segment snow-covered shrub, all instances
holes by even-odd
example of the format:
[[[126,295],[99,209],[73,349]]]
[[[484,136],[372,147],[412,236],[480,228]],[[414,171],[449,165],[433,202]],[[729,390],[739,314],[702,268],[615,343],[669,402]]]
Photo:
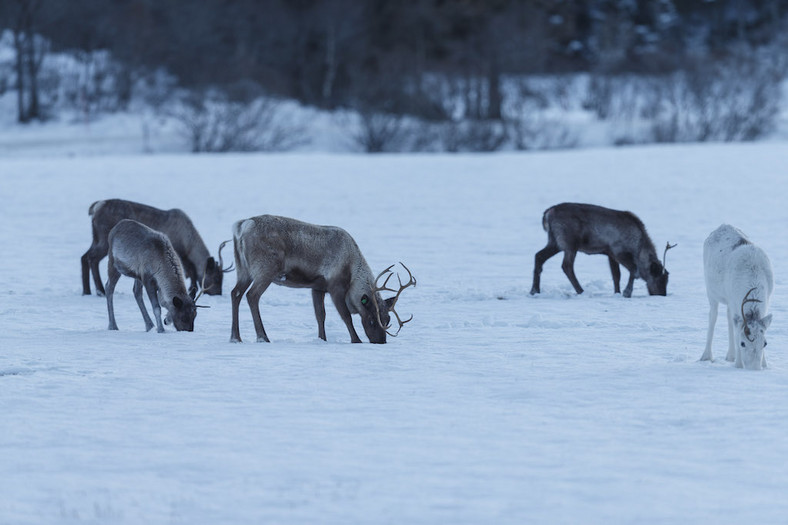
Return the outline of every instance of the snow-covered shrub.
[[[557,109],[551,108],[550,100],[552,93],[545,93],[540,89],[536,89],[528,83],[522,82],[519,89],[508,95],[503,109],[505,125],[508,139],[512,146],[517,150],[550,149],[559,149],[575,147],[578,142],[577,133],[568,126],[558,115],[566,114],[569,104],[566,100],[566,93],[558,90],[557,95],[563,108]]]
[[[691,70],[674,74],[667,81],[657,86],[659,103],[651,124],[651,139],[656,142],[733,141],[745,141],[757,139],[773,129],[780,104],[782,79],[784,75],[784,68],[779,62],[767,57],[751,55],[737,55],[723,62],[711,64],[699,64]]]
[[[265,97],[257,98],[249,102],[230,101],[222,92],[190,92],[177,104],[171,115],[180,123],[182,132],[187,139],[192,152],[215,152],[286,151],[304,144],[307,140],[304,126],[298,122],[290,120],[278,100]]]
[[[589,82],[584,107],[609,123],[613,142],[617,144],[662,142],[731,141],[753,140],[766,134],[773,128],[780,104],[780,86],[786,70],[783,55],[768,49],[757,50],[744,46],[725,60],[712,61],[707,57],[698,60],[673,73],[661,75],[595,75]]]
[[[466,119],[464,120],[453,120],[439,125],[438,132],[442,150],[453,153],[460,152],[492,152],[501,149],[507,141],[506,129],[503,122],[498,120],[480,120]]]
[[[131,71],[121,63],[113,59],[109,51],[97,50],[98,51],[51,54],[47,57],[42,68],[42,80],[46,85],[42,87],[42,93],[48,97],[56,107],[78,111],[81,118],[90,119],[101,113],[108,113],[126,109],[131,99],[132,93],[133,79]]]
[[[404,124],[405,120],[403,116],[391,114],[366,111],[360,111],[357,129],[351,134],[354,142],[367,153],[396,152],[403,150],[405,130]]]

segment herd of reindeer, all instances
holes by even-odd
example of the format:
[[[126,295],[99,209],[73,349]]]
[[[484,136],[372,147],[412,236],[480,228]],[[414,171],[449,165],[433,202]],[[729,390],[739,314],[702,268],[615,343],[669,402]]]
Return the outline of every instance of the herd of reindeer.
[[[325,341],[325,296],[328,292],[354,343],[361,343],[351,316],[359,313],[364,332],[371,343],[385,343],[387,334],[395,337],[410,318],[402,320],[394,308],[403,290],[416,285],[415,276],[401,263],[409,278],[403,283],[393,264],[375,276],[352,237],[344,229],[333,226],[320,226],[285,217],[263,215],[239,221],[232,225],[234,262],[225,268],[221,250],[230,240],[221,243],[215,260],[187,215],[179,209],[166,210],[119,199],[96,201],[88,208],[92,221],[92,245],[82,257],[83,294],[90,295],[90,273],[98,295],[106,295],[110,331],[118,329],[114,316],[113,293],[121,274],[134,279],[133,293],[148,331],[154,326],[142,299],[143,286],[151,303],[158,333],[164,331],[161,315],[162,305],[167,312],[163,324],[172,324],[178,331],[193,331],[200,295],[221,295],[223,274],[235,270],[238,279],[231,293],[232,309],[231,342],[240,342],[239,309],[242,297],[246,294],[258,342],[270,342],[260,317],[259,300],[270,284],[311,289],[319,337]],[[540,294],[540,278],[545,261],[563,251],[562,269],[578,294],[583,292],[573,268],[577,252],[607,255],[616,293],[620,293],[620,265],[630,271],[623,297],[631,297],[636,277],[645,281],[649,295],[667,295],[668,273],[664,265],[667,251],[676,246],[667,243],[661,262],[641,220],[632,213],[589,204],[565,203],[549,207],[543,214],[542,225],[548,236],[547,246],[536,253],[531,294]],[[769,304],[774,285],[771,263],[765,253],[734,226],[722,225],[710,234],[704,244],[704,274],[710,307],[706,346],[700,360],[712,360],[712,340],[720,302],[727,306],[729,346],[726,358],[740,368],[765,369],[765,333],[770,324]],[[105,290],[99,272],[99,261],[108,256],[108,278]],[[396,289],[388,285],[395,274],[399,285]],[[393,296],[384,300],[380,292],[393,292]],[[392,331],[392,314],[399,326]]]

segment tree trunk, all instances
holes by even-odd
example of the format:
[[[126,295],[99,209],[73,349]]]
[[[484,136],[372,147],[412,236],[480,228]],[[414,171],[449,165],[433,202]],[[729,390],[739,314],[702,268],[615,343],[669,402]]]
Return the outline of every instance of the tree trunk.
[[[326,71],[323,79],[322,92],[323,104],[332,106],[331,101],[333,94],[333,87],[337,72],[336,41],[336,30],[333,23],[329,23],[326,36],[326,46],[325,65]]]
[[[37,77],[41,62],[40,58],[36,56],[35,41],[32,25],[32,15],[27,26],[25,39],[27,46],[27,61],[29,80],[29,91],[30,99],[28,111],[28,120],[37,119],[41,118],[39,99],[39,91]]]
[[[14,44],[16,55],[16,72],[17,80],[16,84],[17,90],[18,120],[19,123],[25,123],[29,121],[25,105],[25,99],[24,95],[25,91],[25,78],[24,55],[23,37],[20,30],[15,29],[13,32]]]
[[[493,51],[490,58],[488,73],[488,105],[486,118],[490,119],[497,120],[502,120],[502,114],[501,110],[502,102],[500,70],[498,66],[498,60]]]

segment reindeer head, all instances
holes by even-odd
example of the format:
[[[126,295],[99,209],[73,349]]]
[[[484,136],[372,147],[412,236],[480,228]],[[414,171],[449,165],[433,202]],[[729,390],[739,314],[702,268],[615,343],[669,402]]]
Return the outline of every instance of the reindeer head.
[[[764,349],[767,344],[765,337],[765,333],[771,322],[772,318],[771,314],[760,319],[758,315],[758,311],[754,309],[749,316],[745,315],[744,309],[745,303],[761,303],[759,299],[748,297],[757,288],[751,288],[744,297],[740,307],[741,316],[737,313],[733,316],[735,339],[737,346],[737,353],[736,366],[756,370],[760,370],[764,361]]]
[[[167,314],[164,320],[164,324],[173,324],[177,331],[185,331],[192,332],[194,327],[194,322],[197,311],[197,307],[191,297],[187,294],[182,296],[176,295],[173,297],[170,305],[164,305],[167,309]]]
[[[386,343],[386,334],[396,337],[404,324],[412,320],[412,316],[403,322],[394,308],[401,293],[405,289],[416,284],[416,280],[408,268],[400,262],[408,273],[409,279],[407,283],[403,284],[398,273],[399,289],[397,290],[387,287],[388,282],[394,274],[391,270],[394,265],[390,266],[378,275],[374,283],[374,289],[370,289],[368,293],[362,294],[359,303],[358,311],[361,315],[363,328],[371,343]],[[397,331],[393,333],[389,332],[391,325],[391,313],[395,317],[399,325]],[[390,291],[396,293],[393,297],[383,300],[380,294],[381,291]],[[387,276],[381,286],[377,284],[383,276]]]
[[[668,242],[663,253],[662,265],[656,260],[652,261],[649,268],[649,275],[644,278],[646,282],[649,295],[655,295],[666,296],[669,273],[666,269],[665,264],[667,251],[677,246],[677,244],[672,245]]]
[[[222,289],[223,274],[232,271],[235,267],[231,264],[228,268],[223,268],[222,248],[230,241],[228,240],[220,243],[218,254],[219,259],[218,264],[213,257],[209,257],[206,263],[203,280],[203,286],[202,290],[208,295],[222,295]]]
[[[167,314],[164,320],[165,325],[173,324],[177,331],[187,331],[192,332],[198,308],[210,308],[210,306],[196,304],[197,300],[206,292],[205,275],[201,284],[201,291],[193,298],[188,294],[183,296],[177,295],[173,296],[170,305],[164,305],[167,309]]]

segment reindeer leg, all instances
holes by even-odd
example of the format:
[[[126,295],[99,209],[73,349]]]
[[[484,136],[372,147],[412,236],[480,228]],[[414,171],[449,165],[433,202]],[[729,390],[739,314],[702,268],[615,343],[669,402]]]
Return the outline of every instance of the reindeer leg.
[[[353,324],[352,315],[345,302],[345,298],[348,290],[342,289],[337,289],[329,292],[333,302],[341,318],[346,325],[350,335],[352,343],[360,343],[362,342],[354,328]]]
[[[89,258],[90,248],[81,258],[82,283],[83,287],[83,295],[91,295],[90,282],[90,273]]]
[[[584,290],[580,285],[575,275],[573,267],[576,255],[576,252],[570,251],[568,250],[564,252],[564,258],[562,264],[562,268],[564,272],[575,289],[578,294],[582,294]]]
[[[737,368],[742,368],[743,366],[740,355],[736,348],[735,343],[734,330],[733,311],[728,304],[727,311],[728,325],[729,347],[726,356],[726,361],[733,362],[735,359]]]
[[[559,252],[560,250],[554,243],[549,243],[546,247],[536,253],[535,258],[533,281],[532,288],[530,292],[531,295],[540,293],[540,277],[544,263],[550,258]]]
[[[630,270],[630,273],[627,284],[623,292],[623,296],[626,298],[630,298],[632,295],[636,272]]]
[[[90,247],[86,254],[89,267],[92,273],[96,291],[96,295],[101,296],[105,296],[105,289],[101,280],[99,269],[99,263],[108,253],[108,246],[104,245]],[[85,292],[84,277],[83,278],[83,293]],[[87,294],[91,294],[88,286],[87,290]]]
[[[115,267],[111,258],[110,259],[108,269],[108,280],[106,290],[106,294],[109,322],[108,330],[118,330],[114,314],[114,308],[113,299],[115,287],[120,277],[120,272]]]
[[[614,285],[614,293],[620,293],[620,279],[621,275],[619,263],[613,257],[609,255],[608,258]]]
[[[318,325],[319,338],[326,341],[325,323],[326,313],[324,300],[326,292],[313,289],[312,292],[312,296],[315,313]]]
[[[270,284],[272,280],[263,278],[263,280],[255,280],[247,293],[247,299],[251,312],[257,336],[257,342],[270,342],[264,329],[259,310],[259,303],[261,295],[263,294]]]
[[[165,331],[161,319],[161,307],[158,298],[157,291],[158,287],[155,280],[152,278],[147,278],[144,283],[144,286],[148,295],[153,311],[156,322],[158,333],[162,333]]]
[[[246,276],[242,276],[240,269],[236,286],[235,286],[231,292],[232,316],[231,337],[230,342],[242,342],[239,330],[239,311],[241,299],[246,291],[252,283],[252,279]]]
[[[141,280],[135,279],[133,290],[135,299],[139,307],[143,317],[145,323],[146,331],[150,331],[154,325],[145,307],[143,299],[142,294],[143,285]]]
[[[709,323],[707,333],[707,340],[705,349],[700,359],[702,361],[713,361],[712,352],[712,345],[713,335],[718,313],[718,302],[710,300]]]

